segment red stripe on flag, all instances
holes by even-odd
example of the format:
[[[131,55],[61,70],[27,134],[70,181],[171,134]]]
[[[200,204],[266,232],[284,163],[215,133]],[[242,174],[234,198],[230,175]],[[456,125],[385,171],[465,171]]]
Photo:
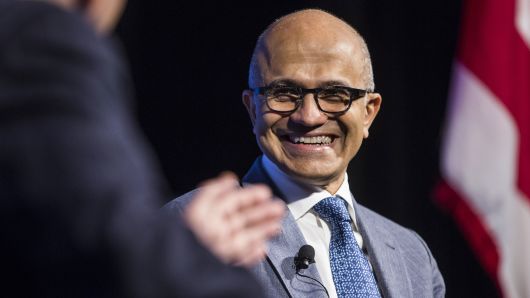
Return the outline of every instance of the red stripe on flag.
[[[519,132],[518,173],[518,179],[517,184],[520,190],[530,199],[530,50],[526,45],[515,26],[515,0],[467,0],[463,12],[459,54],[458,60],[474,73],[496,96],[503,103],[514,119]]]
[[[482,222],[481,217],[475,213],[471,206],[467,203],[470,201],[464,198],[450,187],[443,179],[437,186],[435,190],[435,194],[436,200],[440,208],[444,210],[452,216],[459,226],[474,252],[477,254],[479,261],[485,269],[487,273],[496,285],[500,296],[503,297],[497,274],[499,265],[499,256],[497,248],[489,232],[486,227]]]

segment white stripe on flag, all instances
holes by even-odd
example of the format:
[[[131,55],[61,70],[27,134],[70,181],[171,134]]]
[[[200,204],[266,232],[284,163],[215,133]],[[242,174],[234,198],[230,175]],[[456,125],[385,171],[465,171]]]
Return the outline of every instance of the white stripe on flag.
[[[517,189],[518,130],[510,114],[490,90],[465,67],[457,62],[454,68],[451,99],[448,116],[444,146],[442,150],[442,173],[448,183],[466,198],[470,207],[482,218],[486,228],[490,233],[499,251],[499,280],[504,294],[508,297],[530,297],[530,278],[528,270],[530,265],[530,207],[527,200]]]
[[[529,49],[530,47],[530,0],[517,0],[516,7],[516,26],[517,30],[525,42]]]

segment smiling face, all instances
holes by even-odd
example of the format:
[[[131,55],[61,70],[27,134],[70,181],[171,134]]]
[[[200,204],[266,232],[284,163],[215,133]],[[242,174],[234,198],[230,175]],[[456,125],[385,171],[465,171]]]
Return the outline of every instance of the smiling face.
[[[302,182],[325,188],[332,193],[336,192],[343,180],[346,169],[350,161],[358,151],[364,138],[368,136],[368,129],[379,109],[381,98],[378,94],[371,93],[354,101],[350,109],[341,115],[333,115],[320,112],[312,94],[307,94],[299,108],[291,114],[276,113],[268,109],[263,95],[255,94],[249,89],[243,93],[243,101],[248,111],[254,126],[253,130],[262,152],[286,173]],[[271,84],[294,85],[306,88],[314,88],[340,85],[362,89],[367,89],[363,75],[362,53],[358,39],[351,28],[331,15],[316,11],[316,16],[310,13],[282,21],[266,33],[255,57],[256,65],[259,69],[259,78],[251,88],[267,86]]]

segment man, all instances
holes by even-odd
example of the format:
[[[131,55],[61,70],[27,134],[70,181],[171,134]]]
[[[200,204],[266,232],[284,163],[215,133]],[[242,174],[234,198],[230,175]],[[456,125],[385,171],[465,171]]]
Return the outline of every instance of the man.
[[[264,183],[272,187],[275,193],[287,203],[290,212],[283,221],[281,234],[270,241],[266,260],[253,269],[269,297],[325,297],[328,292],[330,297],[444,297],[444,283],[435,261],[426,245],[417,234],[394,223],[356,203],[349,189],[346,168],[358,151],[364,138],[368,138],[370,125],[378,113],[381,103],[381,95],[375,92],[370,59],[367,47],[361,36],[345,22],[325,12],[317,10],[303,10],[283,17],[271,24],[259,38],[251,60],[249,76],[249,89],[243,92],[243,102],[249,113],[258,144],[264,154],[254,164],[243,180],[247,184]],[[304,243],[314,247],[316,264],[312,265],[299,276],[293,260]],[[183,197],[168,206],[182,205],[188,198]]]
[[[277,231],[284,205],[271,201],[271,191],[262,186],[240,190],[234,175],[226,174],[205,183],[184,215],[184,222],[180,218],[160,216],[161,180],[131,115],[129,84],[123,63],[106,36],[116,22],[124,5],[124,0],[65,0],[31,1],[0,0],[0,203],[2,274],[2,297],[247,297],[260,295],[259,287],[245,270],[224,265],[198,243],[205,244],[222,262],[249,265],[263,259],[266,240]],[[186,226],[195,232],[195,237]]]

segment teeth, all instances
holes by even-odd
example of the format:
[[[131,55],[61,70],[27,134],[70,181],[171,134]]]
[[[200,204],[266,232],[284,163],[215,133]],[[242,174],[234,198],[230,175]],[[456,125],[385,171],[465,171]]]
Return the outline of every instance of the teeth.
[[[294,143],[313,144],[331,144],[332,140],[331,137],[327,136],[314,136],[312,137],[290,137],[291,141]]]

